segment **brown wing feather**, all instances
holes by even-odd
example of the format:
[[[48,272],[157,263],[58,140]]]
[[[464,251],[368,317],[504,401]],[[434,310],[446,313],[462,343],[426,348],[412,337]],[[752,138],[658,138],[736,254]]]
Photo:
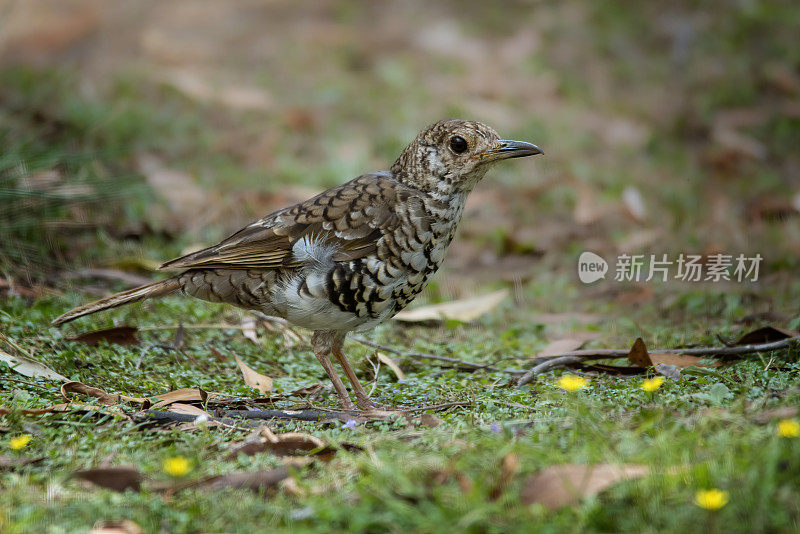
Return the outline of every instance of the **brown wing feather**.
[[[327,242],[336,245],[338,252],[334,256],[334,261],[344,261],[363,257],[375,251],[382,233],[391,229],[397,222],[394,206],[401,196],[409,195],[409,190],[394,180],[388,172],[363,175],[350,182],[324,192],[306,201],[273,213],[249,225],[216,245],[164,263],[160,269],[221,268],[254,269],[290,268],[298,265],[292,257],[292,246],[306,235],[325,236]]]

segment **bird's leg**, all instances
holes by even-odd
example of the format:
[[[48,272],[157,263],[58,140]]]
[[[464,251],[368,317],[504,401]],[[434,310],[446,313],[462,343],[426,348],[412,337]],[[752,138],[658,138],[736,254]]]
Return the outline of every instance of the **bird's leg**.
[[[355,410],[356,408],[351,399],[341,379],[334,369],[329,357],[333,346],[335,345],[335,338],[333,333],[324,331],[315,331],[312,337],[311,343],[315,355],[325,370],[331,380],[336,391],[340,398],[342,406],[345,410]]]
[[[379,409],[384,407],[370,400],[368,395],[357,378],[354,371],[350,365],[342,351],[344,335],[335,339],[331,349],[333,354],[337,359],[343,368],[347,377],[352,385],[357,399],[357,403],[360,408],[365,410],[372,409]]]

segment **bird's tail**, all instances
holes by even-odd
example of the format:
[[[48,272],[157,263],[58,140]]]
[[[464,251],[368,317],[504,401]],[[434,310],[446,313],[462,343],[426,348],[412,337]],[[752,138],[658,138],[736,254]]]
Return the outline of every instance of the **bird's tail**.
[[[153,297],[161,296],[175,291],[181,288],[178,277],[156,282],[118,293],[94,302],[76,308],[56,318],[51,324],[54,326],[58,326],[83,316],[104,310]]]

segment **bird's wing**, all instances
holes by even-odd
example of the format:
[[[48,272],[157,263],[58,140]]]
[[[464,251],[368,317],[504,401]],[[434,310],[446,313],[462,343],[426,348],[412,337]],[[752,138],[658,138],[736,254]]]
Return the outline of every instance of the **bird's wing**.
[[[375,251],[382,233],[397,225],[398,219],[395,207],[397,203],[416,193],[395,181],[388,171],[363,175],[347,183],[324,192],[306,201],[273,213],[249,225],[216,245],[164,263],[160,269],[224,268],[245,269],[269,269],[298,267],[300,261],[292,252],[297,241],[305,238],[334,250],[333,261],[342,261],[363,257]]]

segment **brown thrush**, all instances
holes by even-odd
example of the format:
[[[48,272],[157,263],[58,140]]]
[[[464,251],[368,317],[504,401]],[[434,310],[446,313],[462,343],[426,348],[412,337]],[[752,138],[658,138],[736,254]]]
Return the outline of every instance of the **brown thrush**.
[[[368,173],[298,204],[279,210],[249,225],[218,244],[163,264],[160,268],[182,271],[168,279],[119,293],[75,309],[57,318],[52,325],[59,325],[91,313],[180,290],[189,295],[212,302],[223,302],[284,318],[292,324],[313,330],[312,345],[314,353],[328,374],[345,409],[355,408],[329,357],[332,353],[341,365],[354,390],[359,408],[365,409],[377,406],[370,400],[341,350],[347,332],[370,329],[403,309],[422,290],[441,264],[461,217],[468,194],[495,161],[543,153],[537,146],[526,142],[502,140],[494,130],[483,123],[459,120],[444,120],[427,127],[402,152],[389,171]]]

